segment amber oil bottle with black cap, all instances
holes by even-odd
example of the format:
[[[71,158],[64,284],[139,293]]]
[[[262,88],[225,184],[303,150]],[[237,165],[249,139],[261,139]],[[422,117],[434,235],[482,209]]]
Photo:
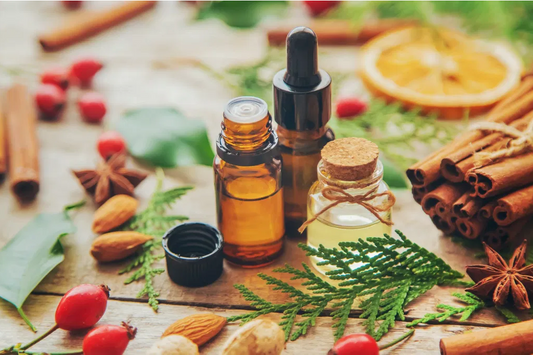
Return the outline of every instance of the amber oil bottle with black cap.
[[[287,36],[287,67],[276,74],[273,80],[274,92],[274,113],[283,161],[283,182],[286,234],[293,237],[301,234],[297,231],[307,218],[307,194],[311,186],[317,179],[317,165],[320,160],[320,152],[325,145],[334,138],[333,131],[326,126],[331,116],[331,78],[327,72],[318,68],[318,48],[317,37],[311,29],[304,27],[299,27],[292,30]]]
[[[254,97],[239,97],[230,101],[225,108],[221,134],[217,142],[217,154],[214,161],[215,184],[216,189],[218,226],[224,238],[223,252],[227,260],[243,267],[258,267],[271,263],[282,253],[285,229],[284,230],[282,183],[282,162],[276,133],[272,129],[272,121],[266,102]]]

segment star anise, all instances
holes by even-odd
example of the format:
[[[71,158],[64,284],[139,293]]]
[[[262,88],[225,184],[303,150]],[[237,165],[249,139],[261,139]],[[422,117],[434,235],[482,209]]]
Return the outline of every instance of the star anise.
[[[528,293],[533,294],[533,265],[525,266],[525,257],[527,242],[526,240],[516,249],[508,264],[505,261],[497,252],[487,245],[483,243],[488,259],[488,265],[473,265],[467,267],[466,272],[476,284],[472,287],[466,290],[482,298],[487,298],[492,294],[493,302],[497,305],[503,305],[509,298],[510,293],[516,308],[521,310],[530,308]]]
[[[103,203],[113,196],[120,194],[133,195],[135,187],[141,183],[147,176],[145,173],[125,168],[126,159],[126,155],[121,152],[110,157],[108,161],[99,163],[95,170],[79,170],[73,172],[87,192],[94,195],[95,201],[98,204]]]

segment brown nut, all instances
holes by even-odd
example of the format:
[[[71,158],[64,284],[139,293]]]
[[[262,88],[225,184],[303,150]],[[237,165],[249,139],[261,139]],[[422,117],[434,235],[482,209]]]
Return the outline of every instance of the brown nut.
[[[109,262],[123,259],[133,254],[145,243],[154,237],[140,233],[131,231],[120,231],[118,232],[113,232],[104,234],[95,239],[91,247],[90,252],[95,259],[100,262]]]
[[[95,213],[92,228],[93,232],[98,233],[105,233],[123,224],[134,216],[139,202],[133,197],[126,195],[116,195],[111,198],[102,205]]]
[[[220,316],[210,313],[206,313],[204,314],[197,314],[186,317],[177,321],[167,328],[161,337],[166,337],[172,335],[181,335],[188,338],[199,346],[204,344],[220,332],[227,322],[225,317]]]

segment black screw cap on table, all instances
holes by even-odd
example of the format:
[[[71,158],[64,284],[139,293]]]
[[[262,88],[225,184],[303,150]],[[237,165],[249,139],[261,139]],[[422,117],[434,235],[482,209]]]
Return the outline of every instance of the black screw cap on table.
[[[315,130],[326,125],[331,115],[331,78],[328,73],[318,68],[318,42],[316,34],[308,27],[297,27],[290,32],[287,37],[287,68],[282,70],[275,75],[273,80],[274,90],[274,117],[277,124],[286,129],[300,131]]]
[[[223,255],[222,251],[223,239],[221,233],[213,226],[203,223],[184,223],[170,229],[163,237],[162,243],[165,253],[168,273],[171,280],[180,285],[190,287],[199,287],[209,285],[219,278],[223,270]]]

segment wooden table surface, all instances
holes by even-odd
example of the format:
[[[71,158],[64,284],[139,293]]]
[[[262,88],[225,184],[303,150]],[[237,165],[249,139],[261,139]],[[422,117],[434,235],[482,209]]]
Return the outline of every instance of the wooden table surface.
[[[58,2],[0,2],[0,85],[5,87],[13,79],[2,71],[2,67],[16,67],[29,72],[19,78],[33,87],[37,84],[37,73],[49,66],[66,65],[80,55],[93,55],[105,62],[105,68],[97,77],[93,88],[107,97],[108,111],[105,126],[88,125],[81,121],[74,101],[81,91],[75,88],[69,91],[69,106],[60,122],[40,122],[38,128],[41,164],[41,191],[34,202],[22,205],[16,200],[5,182],[0,188],[0,248],[38,212],[58,212],[64,205],[84,199],[85,195],[69,170],[94,166],[98,159],[95,147],[96,138],[105,129],[110,129],[125,109],[149,106],[174,106],[190,116],[205,121],[212,141],[218,135],[223,106],[234,94],[226,87],[201,70],[188,67],[167,69],[157,69],[154,62],[179,57],[194,57],[217,69],[258,60],[266,51],[266,38],[261,28],[244,31],[229,28],[217,21],[193,22],[191,9],[184,4],[160,3],[154,10],[94,38],[56,53],[42,53],[36,39],[38,33],[60,23],[68,14]],[[63,239],[67,258],[37,288],[24,305],[24,310],[41,332],[53,324],[54,310],[61,296],[69,289],[81,283],[108,284],[112,290],[107,312],[101,322],[118,324],[121,320],[129,320],[139,328],[138,338],[130,344],[126,354],[143,354],[171,323],[184,316],[200,312],[212,312],[226,316],[242,313],[250,309],[248,304],[231,285],[241,282],[257,293],[273,301],[281,301],[284,297],[271,291],[256,275],[258,271],[270,273],[272,269],[287,262],[297,266],[307,259],[296,246],[297,241],[289,239],[284,256],[274,264],[260,270],[243,270],[226,264],[222,277],[212,285],[202,288],[190,289],[174,285],[165,273],[157,278],[155,286],[160,293],[161,309],[155,314],[144,300],[135,298],[142,284],[124,285],[125,276],[116,273],[125,264],[98,265],[87,252],[94,237],[90,227],[95,205],[91,202],[73,216],[78,232]],[[401,230],[410,238],[440,256],[458,270],[464,271],[465,265],[476,261],[467,251],[440,234],[406,190],[397,192],[398,201],[394,214],[395,227]],[[165,187],[193,184],[196,188],[175,205],[174,212],[188,215],[191,221],[215,222],[215,207],[211,167],[185,167],[166,171]],[[388,354],[437,354],[439,339],[455,334],[505,324],[503,318],[489,311],[482,311],[463,324],[453,319],[440,324],[419,327],[411,339],[384,352]],[[305,337],[287,344],[286,354],[325,354],[333,342],[330,317],[324,316]],[[35,337],[9,303],[0,301],[0,349],[16,341],[25,342]],[[456,289],[436,287],[410,305],[406,321],[418,318],[429,312],[434,312],[437,304],[454,302],[451,293]],[[356,70],[355,48],[324,48],[320,65],[327,70]],[[36,346],[35,350],[72,350],[80,347],[84,333],[67,334],[60,331]],[[220,335],[201,349],[202,354],[218,354],[226,338],[239,326],[229,324]],[[153,173],[136,191],[141,204],[145,204],[155,184]],[[358,310],[354,309],[346,333],[363,332]],[[381,342],[392,340],[405,331],[405,322],[400,322]],[[106,7],[108,3],[84,4],[89,8]],[[359,90],[360,84],[355,78],[350,90]]]

